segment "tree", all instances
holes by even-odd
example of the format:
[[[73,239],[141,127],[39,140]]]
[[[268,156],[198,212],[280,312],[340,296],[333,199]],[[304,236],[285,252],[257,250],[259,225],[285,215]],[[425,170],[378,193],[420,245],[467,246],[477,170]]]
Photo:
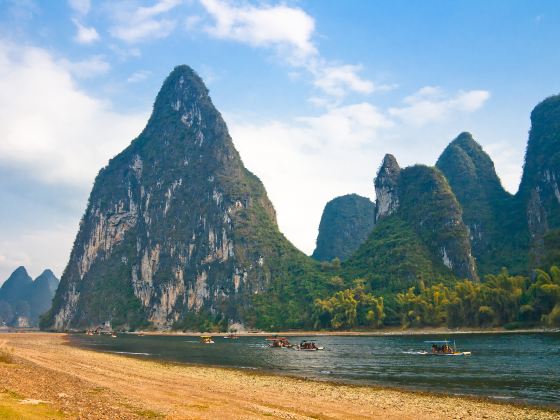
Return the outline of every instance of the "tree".
[[[316,299],[314,307],[313,316],[316,328],[323,327],[328,327],[336,329],[345,329],[352,328],[356,326],[366,326],[378,328],[382,325],[385,316],[384,311],[384,303],[382,297],[377,297],[367,292],[364,279],[357,279],[353,281],[354,288],[346,289],[337,292],[329,298],[323,299]]]
[[[420,294],[416,294],[414,287],[408,289],[407,293],[401,293],[397,295],[397,301],[401,309],[401,324],[405,327],[437,326],[446,322],[447,316],[447,308],[451,298],[449,289],[442,284],[438,284],[427,288],[421,286]]]

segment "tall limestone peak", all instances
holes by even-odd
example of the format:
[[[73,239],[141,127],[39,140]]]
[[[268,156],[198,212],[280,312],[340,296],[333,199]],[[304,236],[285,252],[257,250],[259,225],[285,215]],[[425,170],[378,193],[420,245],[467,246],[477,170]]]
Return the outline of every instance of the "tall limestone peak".
[[[376,221],[383,217],[387,216],[396,211],[399,205],[399,201],[398,186],[400,178],[400,174],[401,170],[395,157],[391,154],[386,154],[379,169],[376,177],[374,183],[376,194]]]
[[[111,321],[114,326],[133,328],[150,325],[163,329],[202,317],[235,322],[245,322],[255,296],[267,289],[274,270],[280,270],[279,255],[303,257],[279,232],[274,209],[260,180],[245,168],[233,144],[221,115],[215,108],[201,79],[188,66],[178,66],[166,79],[156,99],[153,112],[145,129],[126,149],[110,161],[97,177],[67,266],[53,302],[53,307],[42,327],[62,329]]]
[[[367,238],[372,231],[375,221],[375,204],[371,202],[368,198],[360,196],[356,194],[349,194],[343,196],[337,197],[327,203],[325,207],[321,218],[317,240],[316,248],[313,253],[312,257],[321,261],[329,261],[335,258],[339,258],[342,262],[352,255]]]
[[[435,168],[422,165],[415,165],[401,170],[401,178],[399,186],[399,199],[400,205],[398,214],[417,232],[433,256],[456,275],[461,278],[478,279],[475,262],[472,253],[468,234],[468,230],[463,221],[461,207],[442,172]]]
[[[481,174],[489,178],[488,181],[501,186],[499,179],[495,171],[494,165],[491,159],[483,149],[480,144],[475,141],[471,133],[463,132],[458,135],[446,148],[440,156],[436,165],[439,169],[445,168],[450,176],[458,177],[462,173],[454,173],[453,169],[458,172],[461,171],[468,171],[461,175],[477,176]],[[453,163],[457,163],[461,164],[460,168],[453,168]]]
[[[518,195],[526,211],[528,224],[528,228],[533,245],[537,265],[544,250],[543,238],[549,231],[560,229],[560,94],[546,99],[536,106],[531,114],[531,126],[525,159],[523,175]]]
[[[460,134],[451,142],[440,156],[436,165],[446,176],[449,181],[452,177],[454,181],[467,177],[470,180],[476,178],[485,185],[481,186],[489,193],[501,196],[509,195],[504,189],[497,174],[492,160],[479,143],[475,141],[471,134],[466,131]],[[452,187],[458,184],[455,181]]]
[[[481,272],[486,273],[498,272],[504,265],[514,272],[522,271],[526,266],[526,248],[523,252],[523,240],[517,237],[521,231],[519,227],[523,224],[523,214],[519,212],[512,196],[503,188],[495,170],[494,164],[490,157],[474,139],[470,133],[462,133],[449,144],[437,161],[436,167],[443,172],[463,210],[463,220],[468,227],[474,255]],[[507,236],[511,237],[507,242],[502,239]],[[515,238],[512,232],[517,232]]]
[[[213,105],[208,91],[201,78],[187,65],[176,66],[165,80],[155,100],[152,114],[145,129],[145,139],[156,133],[158,139],[168,140],[180,131],[187,129],[195,130],[210,127],[223,132],[227,130],[220,114]],[[193,139],[200,147],[205,141],[197,131],[197,135]],[[222,140],[218,135],[207,140]],[[161,131],[162,123],[166,126],[166,130]],[[175,138],[176,141],[185,138]]]

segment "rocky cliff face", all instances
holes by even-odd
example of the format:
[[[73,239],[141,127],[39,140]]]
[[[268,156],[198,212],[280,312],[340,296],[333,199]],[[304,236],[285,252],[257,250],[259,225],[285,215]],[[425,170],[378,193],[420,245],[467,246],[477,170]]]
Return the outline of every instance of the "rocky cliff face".
[[[12,326],[19,327],[32,327],[38,325],[39,317],[49,309],[58,284],[58,280],[54,275],[51,270],[46,270],[38,277],[33,281],[24,267],[18,267],[4,283],[0,289],[0,321]]]
[[[376,221],[395,212],[398,208],[399,204],[399,193],[398,189],[400,178],[400,168],[395,157],[388,153],[384,158],[381,166],[374,181],[374,183],[376,194]]]
[[[526,152],[524,170],[518,196],[519,201],[526,212],[527,224],[533,251],[534,263],[538,266],[545,252],[544,241],[546,235],[555,231],[560,228],[560,95],[556,95],[545,100],[535,107],[531,115],[531,128]]]
[[[497,273],[505,265],[513,272],[523,271],[527,265],[527,257],[526,237],[523,233],[524,215],[513,196],[504,190],[498,177],[491,159],[469,133],[462,133],[451,142],[438,159],[436,166],[443,172],[463,210],[463,219],[468,228],[474,254],[480,273]]]
[[[245,312],[250,311],[251,297],[266,290],[280,255],[301,255],[278,231],[274,210],[259,179],[245,168],[233,144],[221,115],[215,108],[201,79],[188,66],[179,66],[169,75],[157,97],[152,114],[144,131],[125,150],[110,161],[97,177],[47,324],[57,330],[109,321],[115,326],[136,327],[151,324],[160,329],[167,328],[189,316],[203,313],[212,316],[224,316],[229,322],[244,321]]]
[[[367,238],[373,228],[375,221],[375,205],[367,198],[354,194],[344,195],[327,202],[321,218],[317,240],[317,246],[313,253],[312,257],[321,261],[329,261],[338,257],[341,261],[345,260],[352,255]]]

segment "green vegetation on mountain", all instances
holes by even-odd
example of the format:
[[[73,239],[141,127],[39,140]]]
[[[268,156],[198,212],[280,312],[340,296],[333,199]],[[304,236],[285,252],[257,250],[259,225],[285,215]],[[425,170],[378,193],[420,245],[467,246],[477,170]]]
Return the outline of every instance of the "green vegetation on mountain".
[[[504,190],[497,175],[492,161],[482,148],[472,137],[470,133],[461,133],[443,152],[435,165],[443,172],[460,204],[463,212],[463,220],[469,229],[473,253],[480,273],[498,272],[505,265],[515,273],[526,272],[528,264],[528,237],[524,212],[512,195]]]
[[[416,285],[419,280],[429,281],[435,279],[453,278],[452,273],[440,262],[434,262],[428,249],[419,236],[412,228],[397,215],[392,215],[380,220],[376,227],[367,240],[349,260],[343,264],[342,272],[344,277],[348,279],[361,278],[366,280],[376,292],[384,293],[401,290]]]
[[[96,178],[74,246],[51,310],[42,319],[41,327],[51,329],[82,328],[109,321],[116,328],[192,329],[222,331],[235,324],[267,330],[325,328],[377,328],[387,325],[420,326],[469,326],[555,324],[560,317],[558,273],[560,251],[559,166],[560,99],[551,97],[535,108],[521,189],[515,197],[503,190],[490,158],[468,133],[463,133],[446,148],[435,167],[417,165],[401,169],[393,155],[386,155],[375,179],[376,204],[356,195],[338,197],[325,206],[313,260],[295,248],[278,229],[275,211],[260,180],[244,167],[220,113],[216,110],[200,77],[188,66],[178,66],[167,78],[155,101],[153,112],[143,132],[105,167]],[[552,267],[549,272],[529,270],[535,267]],[[514,275],[500,269],[507,266]]]
[[[475,264],[471,255],[471,248],[467,229],[463,222],[461,208],[447,181],[440,171],[434,168],[416,164],[401,171],[401,176],[399,198],[400,206],[397,213],[413,227],[429,250],[432,259],[441,261],[458,277],[473,279],[477,278]]]
[[[325,207],[320,221],[319,230],[316,247],[312,255],[313,258],[322,261],[328,261],[337,258],[343,261],[352,255],[367,238],[374,227],[375,221],[375,205],[368,198],[360,196],[356,194],[349,194],[334,199],[328,202]]]

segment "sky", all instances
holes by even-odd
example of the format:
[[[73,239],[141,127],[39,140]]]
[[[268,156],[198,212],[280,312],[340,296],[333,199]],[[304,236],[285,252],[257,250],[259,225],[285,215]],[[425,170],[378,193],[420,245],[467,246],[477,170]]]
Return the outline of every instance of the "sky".
[[[373,179],[385,153],[393,153],[402,167],[417,163],[433,165],[447,144],[462,131],[470,131],[494,161],[505,189],[515,194],[520,179],[532,108],[544,98],[560,92],[560,3],[556,1],[418,1],[309,0],[293,1],[193,0],[0,0],[0,283],[21,264],[35,277],[49,267],[60,277],[65,267],[96,173],[142,131],[163,80],[176,65],[188,64],[203,77],[215,105],[222,113],[246,167],[261,178],[276,209],[280,228],[297,247],[311,255],[324,204],[339,195],[355,193],[374,199]]]

